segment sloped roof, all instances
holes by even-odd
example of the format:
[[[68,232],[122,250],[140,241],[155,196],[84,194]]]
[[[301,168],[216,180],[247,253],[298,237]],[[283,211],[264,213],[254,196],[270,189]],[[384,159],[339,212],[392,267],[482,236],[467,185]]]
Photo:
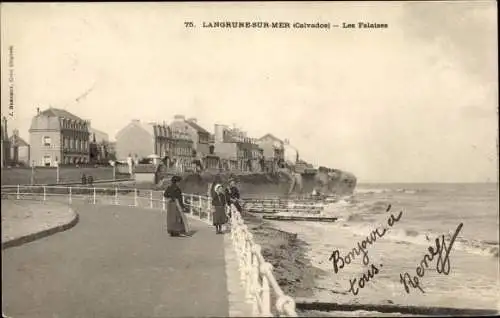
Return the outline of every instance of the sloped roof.
[[[264,138],[269,137],[275,140],[283,143],[284,142],[280,139],[269,133],[265,135],[260,138],[259,139],[259,140],[263,140]]]
[[[150,123],[143,123],[138,120],[132,120],[132,121],[119,131],[116,134],[115,139],[119,139],[120,137],[123,133],[124,132],[132,127],[137,127],[142,129],[148,133],[152,136],[154,136],[154,125]]]
[[[188,124],[198,132],[209,134],[211,133],[196,123],[188,120],[184,121]]]
[[[15,146],[21,147],[28,146],[30,145],[23,139],[20,136],[16,135],[12,135],[10,138],[11,143],[14,147]]]
[[[53,108],[51,107],[46,110],[42,111],[39,115],[45,115],[43,116],[53,117],[66,118],[79,121],[83,121],[83,119],[63,109]]]
[[[92,127],[91,126],[90,130],[92,133],[96,133],[104,135],[108,135],[107,133],[100,130],[96,129]]]

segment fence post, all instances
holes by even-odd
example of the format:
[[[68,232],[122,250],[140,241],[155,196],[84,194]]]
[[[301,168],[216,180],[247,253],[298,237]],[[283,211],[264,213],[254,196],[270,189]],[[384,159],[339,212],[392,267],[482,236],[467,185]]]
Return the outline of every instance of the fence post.
[[[266,262],[267,263],[261,264],[260,271],[261,276],[262,274],[262,287],[261,291],[262,291],[261,297],[262,303],[262,311],[261,315],[265,317],[272,317],[271,309],[270,296],[270,291],[269,280],[268,275],[272,275],[272,266],[271,264]]]
[[[188,195],[190,196],[190,214],[193,215],[193,194]]]
[[[118,188],[115,187],[115,205],[118,205]]]
[[[69,187],[69,204],[73,203],[72,202],[72,189],[73,188]]]
[[[137,188],[134,188],[134,206],[138,207],[136,206],[138,206],[137,193]]]
[[[202,215],[203,207],[202,202],[203,204],[202,200],[202,196],[200,195],[198,196],[199,198],[198,206],[199,210],[199,215],[200,219],[202,219]]]
[[[94,186],[93,191],[93,203],[95,206],[96,202],[96,189]]]
[[[46,186],[43,186],[43,200],[46,201]]]
[[[150,195],[150,208],[153,208],[153,190],[151,190]]]
[[[20,186],[18,183],[17,188],[17,196],[16,197],[18,201],[20,198]]]

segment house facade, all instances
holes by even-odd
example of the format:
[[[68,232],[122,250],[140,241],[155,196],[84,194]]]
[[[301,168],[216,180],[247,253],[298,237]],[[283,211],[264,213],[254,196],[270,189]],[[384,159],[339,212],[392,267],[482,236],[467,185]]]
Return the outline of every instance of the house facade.
[[[158,144],[161,144],[163,140],[157,136],[155,136],[156,130],[155,126],[158,126],[153,123],[144,123],[139,120],[134,119],[116,134],[115,139],[115,145],[116,158],[119,160],[125,160],[129,157],[140,158],[145,158],[150,155],[157,154]]]
[[[138,120],[134,120],[116,134],[116,140],[114,144],[117,160],[125,160],[129,157],[141,159],[146,158],[151,155],[156,155],[162,158],[168,157],[172,164],[185,166],[190,165],[192,161],[193,142],[189,134],[180,129],[173,129],[165,124],[153,123],[143,123]]]
[[[13,164],[22,164],[26,166],[30,166],[30,145],[23,139],[19,135],[19,131],[15,128],[11,137],[10,138],[10,162]]]
[[[222,170],[249,172],[255,172],[260,170],[259,160],[261,152],[262,152],[256,140],[247,136],[246,132],[240,130],[235,128],[231,128],[225,125],[216,124],[214,137],[216,154],[221,158]]]
[[[33,117],[29,131],[30,135],[30,156],[32,161],[35,166],[55,166],[57,162],[61,164],[84,164],[89,162],[90,121],[84,120],[73,114],[63,109],[51,108],[41,112],[37,108],[37,115]]]
[[[183,131],[189,136],[193,143],[193,149],[195,149],[197,153],[200,157],[204,157],[210,153],[210,148],[209,150],[211,133],[205,129],[198,124],[196,118],[190,118],[186,120],[183,115],[175,115],[174,119],[170,125],[171,129],[177,131]]]
[[[284,159],[284,141],[278,138],[271,134],[267,134],[257,140],[260,147],[263,151],[264,159],[273,159],[277,160],[280,159]]]
[[[193,162],[194,158],[193,153],[194,148],[193,141],[190,134],[188,134],[185,130],[168,127],[171,134],[169,142],[169,155],[173,163],[177,169],[182,172],[188,169],[193,169]]]
[[[284,161],[285,145],[284,141],[269,133],[258,139],[257,143],[262,150],[262,154],[264,158],[266,170],[271,172],[278,170],[278,164]]]

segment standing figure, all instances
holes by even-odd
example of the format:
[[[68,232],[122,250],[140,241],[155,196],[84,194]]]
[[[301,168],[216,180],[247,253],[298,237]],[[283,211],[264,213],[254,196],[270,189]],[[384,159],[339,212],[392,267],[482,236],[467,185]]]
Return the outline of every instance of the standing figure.
[[[227,222],[226,209],[227,203],[227,199],[223,189],[222,185],[218,184],[215,187],[215,192],[212,198],[212,205],[214,210],[213,213],[213,224],[216,229],[216,234],[222,234],[222,226]]]
[[[240,202],[240,193],[238,188],[237,188],[235,180],[230,180],[229,186],[229,202],[234,205],[237,210],[241,213],[242,212],[242,208]]]
[[[184,205],[182,197],[182,192],[178,185],[181,180],[181,178],[177,176],[173,176],[171,180],[171,184],[167,188],[164,193],[164,197],[168,200],[167,205],[167,229],[168,233],[172,236],[187,236],[189,232],[189,228],[186,217],[184,214]]]

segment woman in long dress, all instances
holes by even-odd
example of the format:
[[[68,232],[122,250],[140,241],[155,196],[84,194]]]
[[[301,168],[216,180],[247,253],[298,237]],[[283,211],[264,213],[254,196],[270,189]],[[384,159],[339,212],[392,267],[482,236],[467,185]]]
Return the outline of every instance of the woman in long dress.
[[[186,217],[184,214],[184,205],[182,197],[182,192],[177,183],[182,179],[177,176],[172,176],[171,183],[164,192],[164,196],[167,200],[167,229],[168,233],[172,236],[187,236],[189,233],[189,228]]]
[[[222,186],[219,184],[215,186],[215,192],[212,198],[212,205],[214,209],[213,218],[213,224],[216,229],[216,234],[222,234],[222,227],[227,221],[226,211],[227,199]]]

